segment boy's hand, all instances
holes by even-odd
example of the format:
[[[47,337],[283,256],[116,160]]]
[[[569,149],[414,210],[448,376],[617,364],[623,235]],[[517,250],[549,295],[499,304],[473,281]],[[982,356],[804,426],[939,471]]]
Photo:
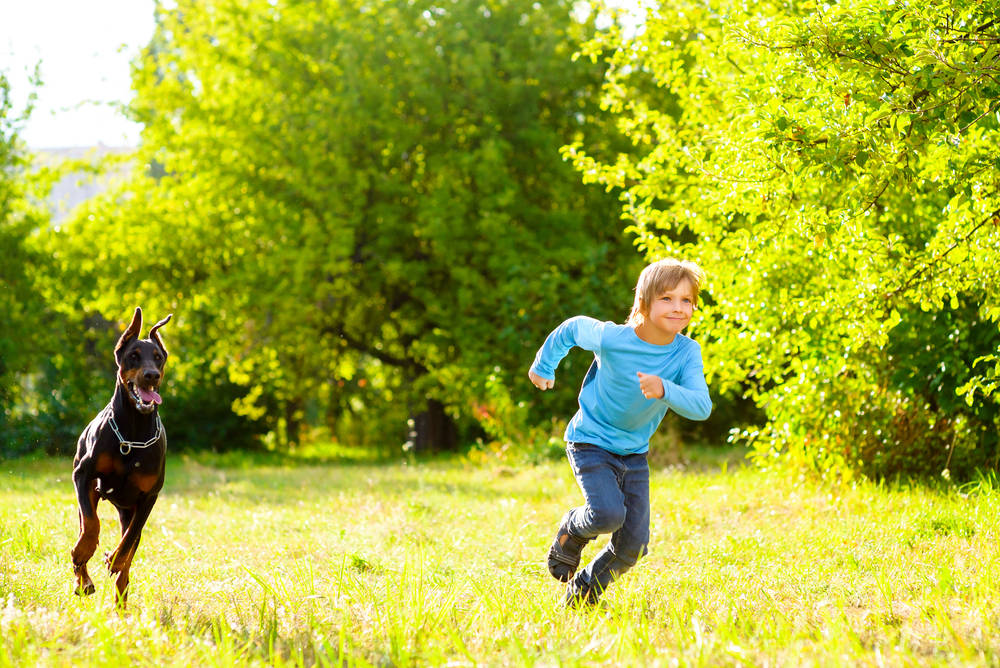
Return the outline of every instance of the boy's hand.
[[[554,385],[554,380],[547,379],[543,378],[529,369],[529,378],[534,385],[539,389],[544,391],[553,387]]]
[[[648,399],[658,399],[664,397],[664,390],[662,382],[659,376],[646,374],[641,372],[637,372],[639,380],[640,388],[644,397]]]

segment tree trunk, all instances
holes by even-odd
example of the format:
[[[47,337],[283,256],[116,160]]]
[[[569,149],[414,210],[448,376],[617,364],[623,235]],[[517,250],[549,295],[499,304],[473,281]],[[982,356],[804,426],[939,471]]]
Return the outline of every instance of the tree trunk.
[[[421,453],[456,450],[458,441],[456,425],[453,419],[446,413],[444,404],[434,399],[428,399],[425,410],[412,416],[412,424],[408,437],[414,452]]]
[[[300,398],[289,399],[285,406],[285,433],[286,447],[293,447],[299,444],[302,422],[304,401]]]

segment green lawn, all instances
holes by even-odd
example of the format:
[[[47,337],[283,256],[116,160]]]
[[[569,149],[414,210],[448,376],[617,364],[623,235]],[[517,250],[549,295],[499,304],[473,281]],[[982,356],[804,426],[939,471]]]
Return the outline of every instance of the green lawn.
[[[835,486],[747,469],[724,471],[659,471],[654,474],[651,554],[609,591],[602,606],[581,612],[561,609],[562,586],[546,573],[544,555],[561,513],[580,498],[566,463],[521,467],[453,461],[424,464],[234,465],[231,460],[171,456],[166,487],[150,519],[133,566],[129,610],[121,616],[113,608],[113,581],[103,576],[99,555],[112,549],[119,530],[111,506],[101,504],[102,542],[91,566],[99,592],[86,600],[75,596],[69,554],[78,526],[68,460],[0,461],[0,665],[596,665],[999,665],[1000,655],[1000,491],[986,482],[961,492],[866,484]]]

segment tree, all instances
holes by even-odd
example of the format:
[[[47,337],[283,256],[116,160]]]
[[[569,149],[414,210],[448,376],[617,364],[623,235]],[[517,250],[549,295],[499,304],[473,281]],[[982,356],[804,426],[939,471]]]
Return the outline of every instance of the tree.
[[[63,267],[103,267],[80,282],[100,312],[113,312],[130,299],[158,312],[176,311],[177,337],[199,340],[193,357],[247,391],[236,402],[237,411],[263,419],[293,442],[303,422],[370,421],[400,425],[413,416],[415,445],[446,446],[454,444],[454,418],[474,418],[502,432],[497,410],[528,423],[514,392],[543,336],[559,319],[582,311],[608,318],[623,317],[638,258],[619,230],[615,198],[583,186],[557,149],[584,136],[585,123],[597,110],[602,67],[570,58],[590,28],[571,18],[569,1],[489,0],[482,3],[337,0],[328,2],[182,2],[161,13],[155,41],[135,67],[133,113],[145,126],[141,159],[162,166],[162,178],[141,170],[117,192],[85,209],[52,246]],[[86,239],[111,236],[92,261],[81,256]],[[378,430],[381,437],[405,436],[401,426]],[[567,383],[562,400],[572,401],[572,383]]]
[[[20,140],[19,133],[31,115],[37,87],[42,83],[37,71],[27,80],[31,89],[24,109],[14,109],[9,80],[0,71],[0,258],[0,380],[0,457],[18,455],[33,451],[71,453],[86,416],[92,413],[96,387],[106,387],[109,356],[101,356],[94,344],[109,323],[72,309],[72,301],[53,278],[55,267],[44,241],[50,225],[51,213],[42,205],[57,180],[66,173],[89,168],[84,161],[42,167]]]
[[[44,304],[38,299],[34,289],[33,269],[40,259],[31,249],[27,240],[38,224],[37,213],[29,203],[23,178],[28,166],[28,158],[23,146],[18,143],[18,131],[30,113],[30,106],[22,112],[15,111],[8,78],[0,70],[0,253],[4,259],[0,266],[0,337],[0,432],[3,436],[4,447],[0,448],[0,456],[24,447],[24,437],[19,433],[22,427],[20,418],[27,409],[24,403],[22,379],[35,360],[39,347],[24,344],[36,338],[41,327]]]
[[[1000,37],[993,3],[953,0],[947,3],[811,2],[737,2],[716,0],[662,3],[632,36],[619,30],[589,44],[584,54],[609,63],[604,99],[634,144],[618,157],[579,143],[565,149],[588,180],[624,190],[626,215],[649,256],[680,255],[702,262],[711,276],[703,319],[697,324],[714,389],[745,393],[766,410],[766,425],[741,431],[762,463],[778,454],[820,470],[859,471],[874,475],[968,470],[998,464],[996,372],[1000,294]]]

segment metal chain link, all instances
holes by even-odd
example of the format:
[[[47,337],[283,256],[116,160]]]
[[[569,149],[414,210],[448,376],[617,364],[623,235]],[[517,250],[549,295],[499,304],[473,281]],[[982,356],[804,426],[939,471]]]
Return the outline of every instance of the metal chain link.
[[[122,436],[114,419],[113,416],[109,416],[109,423],[114,433],[120,441],[120,451],[122,455],[128,455],[133,448],[140,449],[150,447],[158,441],[162,433],[163,428],[162,423],[158,415],[156,417],[157,428],[155,433],[152,438],[144,442],[125,440]]]

